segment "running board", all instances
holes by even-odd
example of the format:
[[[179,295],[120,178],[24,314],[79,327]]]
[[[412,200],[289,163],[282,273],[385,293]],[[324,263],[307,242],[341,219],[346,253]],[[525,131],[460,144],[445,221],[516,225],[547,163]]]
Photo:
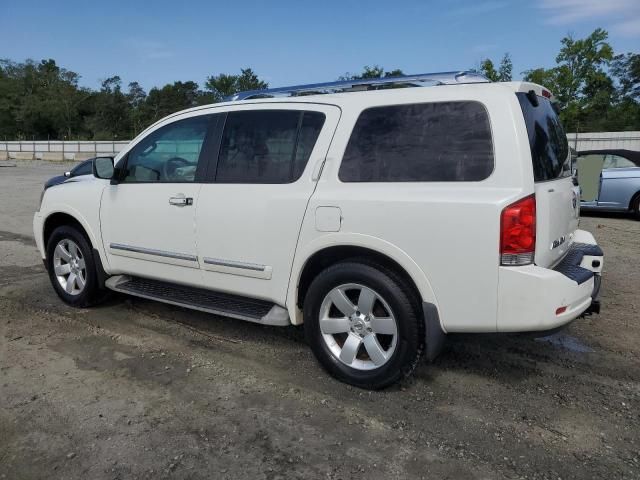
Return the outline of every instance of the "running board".
[[[214,314],[267,325],[286,326],[291,324],[287,310],[268,301],[248,298],[236,295],[170,283],[161,281],[123,275],[110,277],[105,283],[105,287],[118,292]]]

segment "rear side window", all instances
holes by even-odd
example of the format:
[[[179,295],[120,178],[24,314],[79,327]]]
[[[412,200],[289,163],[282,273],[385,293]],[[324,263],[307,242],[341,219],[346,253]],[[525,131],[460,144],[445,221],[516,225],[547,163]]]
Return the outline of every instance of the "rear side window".
[[[346,149],[339,171],[339,179],[344,182],[439,182],[480,181],[485,179],[492,173],[494,164],[492,139],[488,115],[482,103],[468,101],[413,104],[370,108],[362,112],[357,121]]]
[[[534,178],[536,182],[552,180],[571,175],[571,164],[567,139],[557,114],[553,108],[549,99],[529,93],[518,92],[517,96],[522,110],[527,129],[532,159]]]
[[[294,110],[259,110],[234,112],[228,114],[224,129],[215,182],[222,183],[274,184],[294,182],[300,177],[307,163],[325,120],[324,113]]]

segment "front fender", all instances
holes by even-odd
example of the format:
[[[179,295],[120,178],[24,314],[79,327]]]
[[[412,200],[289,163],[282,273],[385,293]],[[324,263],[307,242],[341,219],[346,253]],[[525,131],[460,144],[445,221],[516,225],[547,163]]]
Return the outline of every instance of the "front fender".
[[[34,234],[43,259],[46,254],[46,247],[43,236],[46,223],[51,216],[60,213],[68,215],[75,219],[85,231],[93,248],[98,252],[104,268],[108,273],[109,267],[108,260],[101,240],[100,215],[100,205],[103,188],[102,182],[76,182],[60,185],[47,190],[40,211],[34,216]]]

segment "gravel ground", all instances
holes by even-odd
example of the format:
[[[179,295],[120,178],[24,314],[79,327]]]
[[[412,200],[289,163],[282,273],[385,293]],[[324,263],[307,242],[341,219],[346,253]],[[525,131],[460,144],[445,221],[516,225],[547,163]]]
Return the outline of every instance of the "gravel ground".
[[[69,166],[20,162],[16,167],[0,167],[0,352],[0,479],[45,478],[101,479],[160,478],[275,479],[279,478],[370,479],[477,479],[520,478],[537,479],[640,478],[640,296],[640,222],[621,216],[583,217],[581,225],[595,234],[606,254],[602,294],[603,314],[576,321],[560,334],[541,339],[520,335],[451,335],[445,352],[433,365],[421,364],[412,380],[381,392],[362,391],[334,381],[319,367],[305,344],[301,327],[264,327],[119,295],[97,309],[77,310],[62,305],[50,286],[32,240],[31,222],[43,181]]]

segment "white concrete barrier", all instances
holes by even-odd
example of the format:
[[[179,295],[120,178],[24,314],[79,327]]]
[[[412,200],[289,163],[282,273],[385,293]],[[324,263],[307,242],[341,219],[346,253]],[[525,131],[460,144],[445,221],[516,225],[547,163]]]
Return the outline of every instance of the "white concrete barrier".
[[[640,151],[640,131],[631,131],[629,132],[609,132],[577,133],[568,133],[567,136],[570,147],[578,151],[610,149],[622,149]]]

